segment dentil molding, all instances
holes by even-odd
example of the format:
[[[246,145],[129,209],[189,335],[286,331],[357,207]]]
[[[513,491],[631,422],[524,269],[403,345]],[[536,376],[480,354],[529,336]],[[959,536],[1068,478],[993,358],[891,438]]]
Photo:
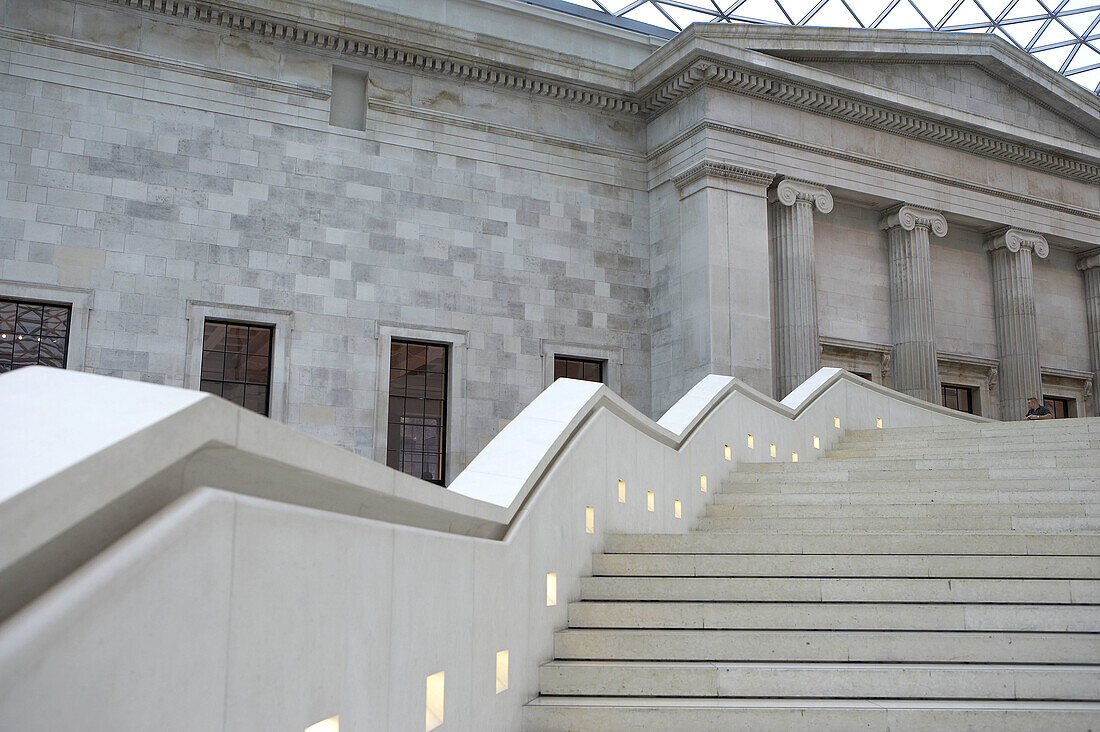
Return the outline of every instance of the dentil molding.
[[[705,177],[712,177],[757,185],[763,187],[769,186],[775,177],[775,173],[763,171],[709,159],[704,159],[680,173],[672,177],[672,182],[680,191]]]
[[[1010,227],[998,230],[990,234],[986,241],[985,247],[987,251],[993,251],[1002,248],[1014,253],[1018,253],[1021,249],[1032,250],[1039,258],[1046,258],[1049,253],[1049,246],[1047,240],[1041,234],[1027,230]]]
[[[886,230],[899,227],[907,231],[912,231],[919,227],[926,228],[939,237],[944,237],[948,231],[948,226],[944,215],[938,211],[903,203],[884,212],[880,221],[880,228]]]

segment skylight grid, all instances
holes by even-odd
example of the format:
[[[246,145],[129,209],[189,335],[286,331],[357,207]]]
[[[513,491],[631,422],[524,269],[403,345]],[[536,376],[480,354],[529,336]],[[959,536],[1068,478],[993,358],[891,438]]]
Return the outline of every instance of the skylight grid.
[[[560,10],[611,23],[629,21],[629,28],[668,38],[694,21],[803,26],[924,30],[996,34],[1092,92],[1100,96],[1100,0],[522,0]]]

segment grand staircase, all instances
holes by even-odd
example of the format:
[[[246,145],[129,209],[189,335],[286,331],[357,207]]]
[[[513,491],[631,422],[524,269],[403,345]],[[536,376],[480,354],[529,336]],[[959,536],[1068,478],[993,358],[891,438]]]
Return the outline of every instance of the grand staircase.
[[[524,710],[527,730],[845,730],[1100,730],[1100,419],[851,432],[835,451],[815,462],[742,465],[690,535],[612,535],[569,611],[569,626],[555,637],[555,659],[541,668],[541,694]]]

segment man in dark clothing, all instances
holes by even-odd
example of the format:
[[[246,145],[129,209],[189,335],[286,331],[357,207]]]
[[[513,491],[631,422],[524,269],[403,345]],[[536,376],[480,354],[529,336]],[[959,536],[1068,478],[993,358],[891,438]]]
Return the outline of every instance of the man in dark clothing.
[[[1027,403],[1029,408],[1025,420],[1040,420],[1053,419],[1054,415],[1048,407],[1039,403],[1038,399],[1034,397],[1029,397]]]

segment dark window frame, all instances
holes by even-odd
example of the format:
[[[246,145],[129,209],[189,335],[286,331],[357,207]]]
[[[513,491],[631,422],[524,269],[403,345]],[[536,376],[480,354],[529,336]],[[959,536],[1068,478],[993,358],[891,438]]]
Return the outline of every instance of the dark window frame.
[[[979,390],[975,387],[962,384],[941,383],[941,401],[942,405],[948,408],[965,413],[977,415],[976,406],[977,398]],[[959,395],[966,394],[966,398],[968,409],[960,407]],[[953,399],[955,403],[953,407],[949,402]]]
[[[449,407],[452,349],[452,343],[393,337],[390,342],[386,430],[386,465],[394,469],[441,486],[446,485],[447,469],[447,445],[449,437]],[[425,428],[435,426],[424,423],[412,424],[407,421],[418,417],[404,411],[410,398],[421,402],[421,420],[426,420],[423,403],[439,401],[438,445],[434,455],[438,471],[438,478],[423,473],[424,457],[433,454],[423,449],[419,451],[408,451],[404,449],[406,428],[411,427]],[[420,369],[408,369],[408,346],[442,349],[442,371],[432,371],[428,369],[429,357],[426,350],[424,366]],[[410,392],[408,381],[403,384],[400,395],[394,393],[395,371],[401,371],[401,378],[406,378],[411,374],[424,376],[424,389]],[[404,467],[405,457],[419,454],[420,474],[413,473]],[[406,347],[404,367],[395,370],[393,364],[395,347]],[[440,397],[433,396],[428,386],[428,375],[440,375]],[[398,417],[392,407],[397,398],[401,399],[402,411]],[[392,433],[395,426],[398,430],[397,445],[393,444]]]
[[[564,354],[554,354],[554,380],[561,378],[571,378],[599,383],[605,383],[607,361],[603,359],[581,357]],[[598,370],[597,378],[589,378],[585,375],[577,376],[570,376],[564,372],[571,366],[579,366],[583,373],[587,366],[596,366]]]
[[[1076,418],[1076,400],[1070,397],[1062,397],[1051,395],[1043,395],[1042,400],[1042,404],[1049,408],[1055,419]]]
[[[213,393],[251,411],[269,417],[271,412],[272,383],[276,328],[274,324],[226,318],[205,317],[203,321],[201,348],[199,364],[199,390],[209,393]],[[249,342],[251,329],[261,329],[268,332],[265,382],[248,381],[248,357],[265,355],[249,353]],[[226,349],[227,336],[223,341],[222,350],[207,349],[207,328],[212,325],[226,327],[227,335],[229,326],[249,328],[243,351],[231,352]],[[225,368],[224,357],[230,353],[241,353],[245,358],[244,367],[244,381],[225,378]],[[223,357],[221,372],[223,378],[215,379],[207,377],[206,353],[220,353]],[[265,389],[263,411],[256,410],[247,405],[248,386],[261,386]],[[242,387],[242,400],[238,401],[231,397],[224,396],[224,384],[238,385]],[[208,384],[219,384],[219,391],[213,392],[203,387]]]
[[[40,365],[64,369],[68,367],[68,354],[72,325],[73,303],[6,296],[0,296],[0,302],[16,305],[14,319],[11,323],[11,332],[0,322],[0,345],[11,338],[12,350],[10,357],[0,356],[0,373],[4,373],[27,366]],[[41,339],[52,337],[42,333],[46,307],[65,310],[65,314],[61,347],[61,355],[60,364],[42,362],[42,352]],[[35,338],[38,345],[34,363],[15,363],[15,341],[24,339],[23,336]],[[19,333],[20,325],[20,317],[25,309],[37,308],[43,308],[40,314],[37,333]],[[6,349],[0,348],[0,354]]]

